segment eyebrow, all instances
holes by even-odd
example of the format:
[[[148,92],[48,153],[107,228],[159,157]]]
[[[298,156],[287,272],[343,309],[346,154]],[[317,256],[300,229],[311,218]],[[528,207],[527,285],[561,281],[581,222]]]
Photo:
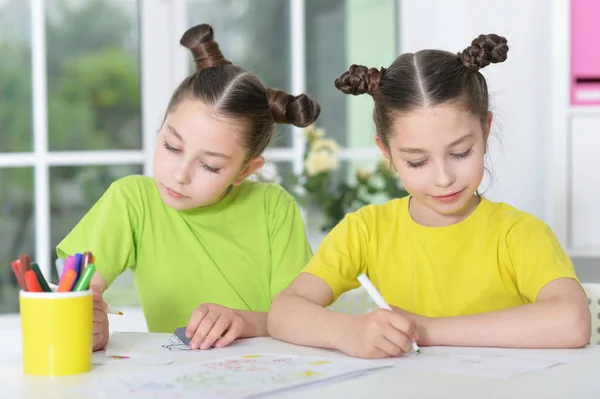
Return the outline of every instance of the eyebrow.
[[[469,133],[454,141],[447,146],[447,148],[451,148],[460,144],[470,139],[474,136],[472,133]],[[423,149],[417,148],[411,148],[403,147],[398,149],[400,152],[417,154],[421,154],[427,152]]]
[[[230,160],[232,157],[228,155],[222,153],[211,151],[205,150],[201,150],[202,154],[214,157],[218,157]],[[167,124],[167,126],[170,132],[180,140],[180,141],[185,142],[182,136],[178,133],[174,127],[169,124]]]

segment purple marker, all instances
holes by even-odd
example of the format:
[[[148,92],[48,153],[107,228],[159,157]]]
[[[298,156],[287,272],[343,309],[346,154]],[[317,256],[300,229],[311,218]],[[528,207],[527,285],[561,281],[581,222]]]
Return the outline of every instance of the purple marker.
[[[66,271],[72,269],[77,272],[76,268],[75,270],[76,264],[76,258],[73,256],[67,256],[60,279],[60,281],[62,281],[65,275]]]

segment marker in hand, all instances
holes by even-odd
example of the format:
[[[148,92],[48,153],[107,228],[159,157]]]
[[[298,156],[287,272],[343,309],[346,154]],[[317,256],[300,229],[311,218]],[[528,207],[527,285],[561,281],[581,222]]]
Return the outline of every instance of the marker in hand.
[[[380,293],[370,280],[364,273],[359,273],[358,279],[360,283],[371,297],[378,307],[392,311],[392,309],[382,296]],[[413,349],[416,353],[420,354],[421,352],[419,347],[415,341],[413,341],[412,344]]]

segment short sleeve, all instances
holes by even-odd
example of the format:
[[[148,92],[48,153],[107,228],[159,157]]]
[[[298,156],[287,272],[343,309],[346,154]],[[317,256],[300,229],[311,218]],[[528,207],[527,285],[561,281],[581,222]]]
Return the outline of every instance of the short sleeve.
[[[271,277],[270,288],[272,298],[289,285],[297,276],[312,257],[312,251],[306,236],[303,220],[296,202],[286,191],[280,188],[269,210],[269,225]]]
[[[521,294],[531,302],[535,302],[540,291],[545,285],[558,278],[572,278],[578,281],[572,262],[561,246],[552,230],[542,221],[532,217],[515,225],[509,232],[507,236],[508,253],[512,261],[518,289]]]
[[[321,243],[315,255],[303,271],[314,275],[322,279],[332,289],[333,295],[332,304],[343,292],[359,287],[358,275],[366,270],[368,247],[368,231],[365,223],[361,215],[357,213],[350,213],[339,223],[334,227]]]
[[[95,258],[95,265],[98,272],[105,278],[108,287],[126,268],[135,265],[136,255],[136,232],[140,216],[140,210],[135,205],[140,202],[135,199],[136,192],[127,185],[135,184],[133,180],[122,179],[113,183],[102,196],[64,239],[57,246],[57,257],[64,258],[69,255],[91,251]]]

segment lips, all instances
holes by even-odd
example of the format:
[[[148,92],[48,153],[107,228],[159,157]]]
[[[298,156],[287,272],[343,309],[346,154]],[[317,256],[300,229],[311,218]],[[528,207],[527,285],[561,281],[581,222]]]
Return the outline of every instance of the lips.
[[[450,203],[456,201],[459,197],[463,190],[457,192],[446,195],[440,196],[433,196],[436,200],[442,202],[446,203]]]
[[[163,185],[168,195],[176,199],[186,198],[185,197],[184,195],[169,188]]]

